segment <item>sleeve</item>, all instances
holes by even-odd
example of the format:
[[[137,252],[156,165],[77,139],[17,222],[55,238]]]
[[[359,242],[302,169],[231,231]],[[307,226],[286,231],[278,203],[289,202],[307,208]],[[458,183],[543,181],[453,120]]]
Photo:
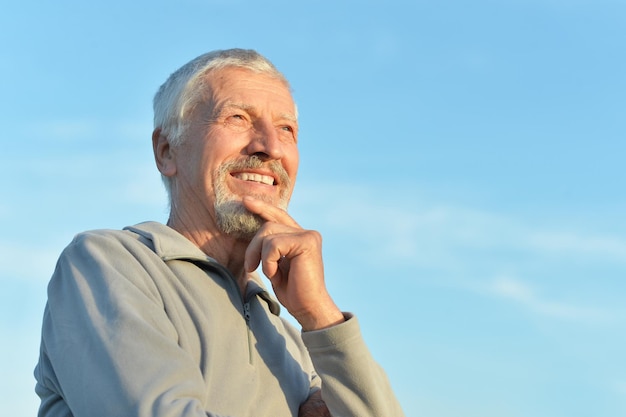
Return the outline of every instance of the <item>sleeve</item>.
[[[177,345],[177,331],[168,318],[158,291],[145,268],[120,240],[102,235],[79,235],[61,255],[48,288],[48,302],[44,316],[42,336],[42,357],[36,371],[38,381],[37,392],[44,395],[39,416],[72,415],[76,417],[115,416],[168,417],[190,416],[219,417],[205,410],[205,386],[199,368],[188,354]]]
[[[404,413],[393,392],[385,372],[373,359],[362,337],[357,318],[346,312],[346,322],[327,329],[301,333],[303,340],[308,349],[315,368],[322,382],[322,396],[328,407],[332,417],[403,417]]]

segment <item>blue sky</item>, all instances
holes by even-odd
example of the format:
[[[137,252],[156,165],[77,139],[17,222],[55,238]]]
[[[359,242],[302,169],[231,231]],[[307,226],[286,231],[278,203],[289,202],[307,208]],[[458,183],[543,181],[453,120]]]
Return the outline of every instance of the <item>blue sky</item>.
[[[95,228],[116,228],[146,220],[166,220],[165,195],[151,157],[151,98],[158,87],[179,65],[208,50],[235,47],[255,48],[270,58],[291,80],[301,116],[301,169],[290,213],[305,227],[323,232],[327,280],[339,306],[359,315],[364,334],[377,360],[385,367],[408,416],[555,417],[612,417],[626,414],[626,205],[624,160],[626,153],[626,1],[618,0],[337,1],[182,1],[32,2],[5,2],[0,19],[0,110],[3,138],[0,214],[0,368],[3,411],[12,416],[34,416],[38,403],[32,389],[46,285],[59,253],[77,231]]]

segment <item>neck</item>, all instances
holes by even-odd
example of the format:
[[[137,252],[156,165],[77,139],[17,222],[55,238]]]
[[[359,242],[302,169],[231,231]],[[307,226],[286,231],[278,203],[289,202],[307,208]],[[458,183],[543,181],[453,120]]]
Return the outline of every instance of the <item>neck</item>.
[[[241,239],[230,236],[220,232],[216,226],[214,221],[204,224],[199,224],[194,219],[208,217],[185,215],[188,213],[179,213],[172,210],[167,225],[175,230],[192,242],[206,254],[228,269],[236,280],[242,293],[245,293],[245,289],[249,278],[247,273],[245,273],[244,266],[245,253],[249,243],[249,239]]]

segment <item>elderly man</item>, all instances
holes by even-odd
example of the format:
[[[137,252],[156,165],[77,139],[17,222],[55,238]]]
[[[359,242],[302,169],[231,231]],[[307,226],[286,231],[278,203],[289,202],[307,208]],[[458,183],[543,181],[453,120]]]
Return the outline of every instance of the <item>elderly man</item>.
[[[35,369],[36,391],[41,399],[39,416],[225,416],[238,417],[327,416],[384,417],[403,416],[383,371],[376,365],[363,341],[356,317],[339,309],[325,288],[320,234],[300,227],[286,211],[298,170],[298,127],[296,109],[287,81],[271,63],[254,51],[236,49],[209,53],[196,58],[172,74],[154,97],[155,127],[152,137],[155,160],[169,194],[171,210],[167,225],[149,221],[120,231],[95,231],[79,234],[62,253],[48,288],[48,302],[44,313],[40,361]],[[303,331],[297,331],[279,316],[280,302],[299,323]],[[270,281],[278,302],[269,294],[255,271],[260,266]]]

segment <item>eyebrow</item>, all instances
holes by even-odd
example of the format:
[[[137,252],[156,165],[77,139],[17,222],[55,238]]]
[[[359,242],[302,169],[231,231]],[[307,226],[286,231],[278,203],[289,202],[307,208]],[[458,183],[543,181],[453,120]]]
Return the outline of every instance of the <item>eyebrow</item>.
[[[237,102],[227,101],[217,107],[215,112],[216,116],[222,113],[226,109],[233,108],[242,110],[248,112],[254,112],[255,108],[254,106]],[[297,117],[291,114],[287,113],[283,113],[279,114],[279,119],[283,119],[297,124],[298,122]]]

